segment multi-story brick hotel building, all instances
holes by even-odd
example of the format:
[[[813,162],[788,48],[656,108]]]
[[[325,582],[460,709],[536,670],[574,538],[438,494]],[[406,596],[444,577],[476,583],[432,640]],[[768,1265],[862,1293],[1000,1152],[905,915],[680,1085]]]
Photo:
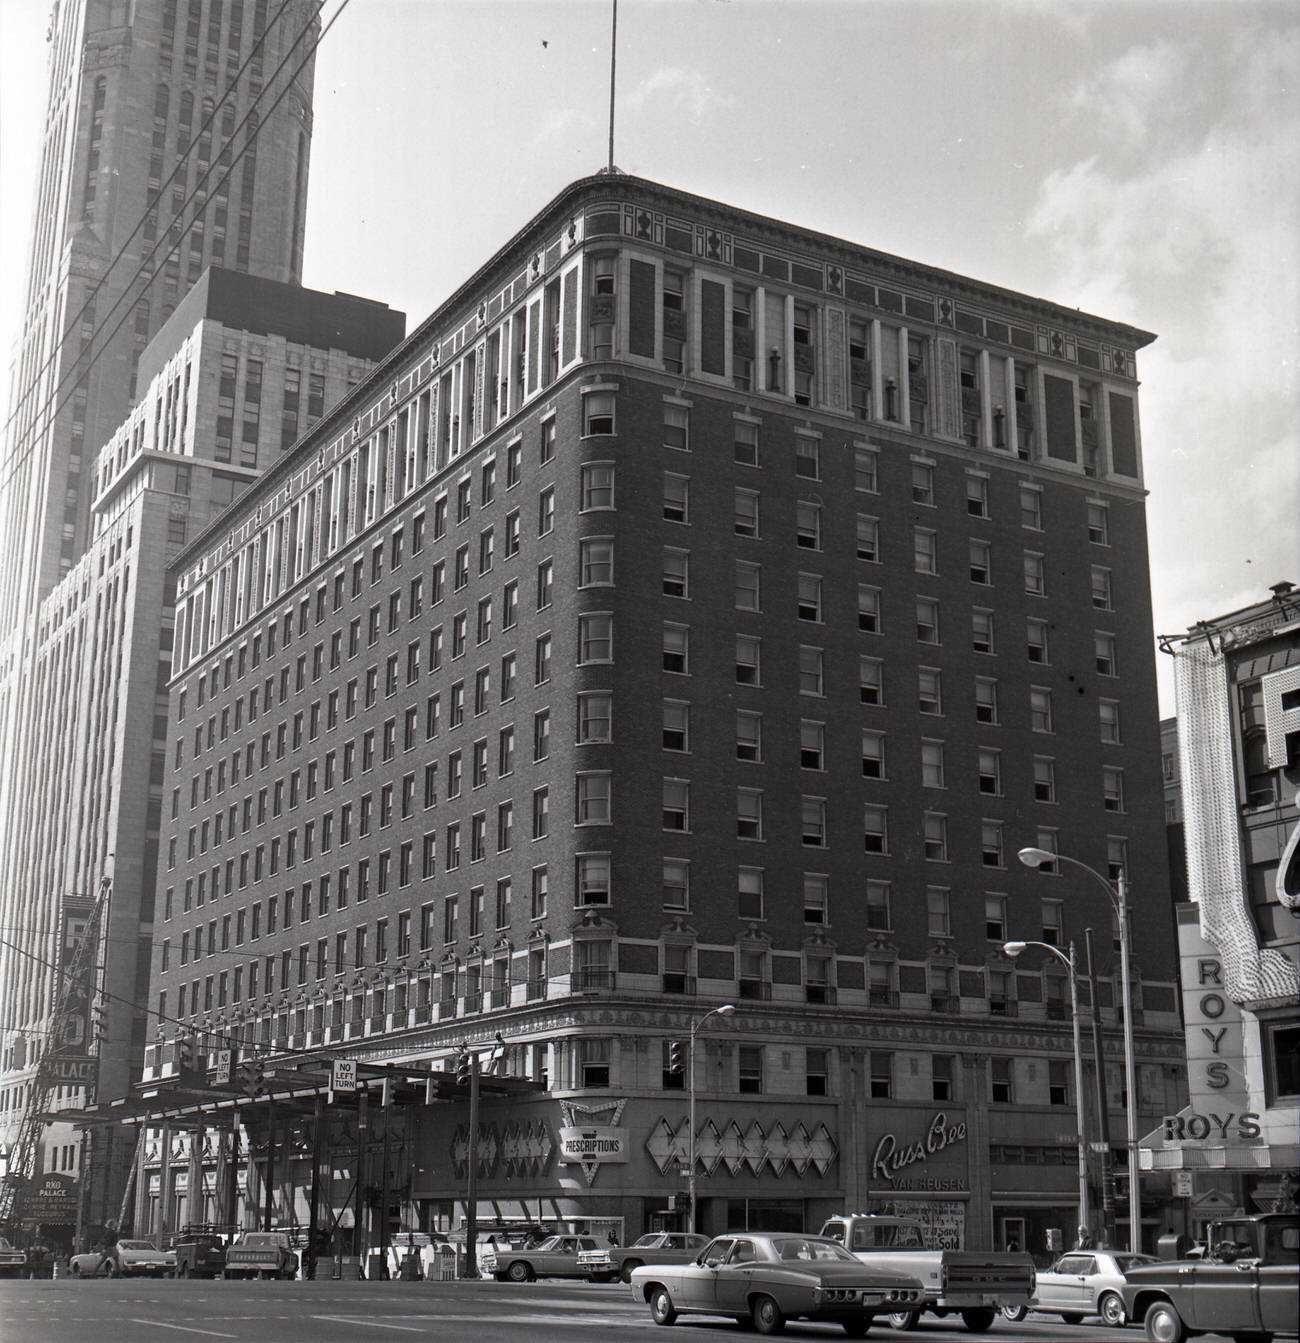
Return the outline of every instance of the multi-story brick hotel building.
[[[1004,939],[1066,944],[1097,928],[1108,1096],[1122,1132],[1117,967],[1106,895],[1061,871],[1024,869],[1016,850],[1040,846],[1128,876],[1133,902],[1134,1013],[1142,1132],[1181,1102],[1181,1054],[1160,775],[1135,356],[1150,334],[613,172],[581,180],[562,192],[181,556],[151,1005],[160,1015],[270,1051],[317,1048],[366,1060],[442,1061],[503,1036],[507,1069],[547,1081],[547,1094],[483,1113],[481,1197],[521,1214],[621,1218],[625,1235],[681,1217],[688,1107],[670,1050],[711,1007],[737,1006],[700,1030],[695,1072],[701,1227],[814,1223],[830,1209],[896,1202],[971,1244],[1042,1245],[1046,1227],[1073,1227],[1075,1136],[1068,984],[1051,956],[1004,957]],[[463,1188],[465,1114],[443,1105],[415,1116],[397,1217],[447,1218]],[[1168,1189],[1143,1190],[1150,1224]],[[585,1124],[608,1142],[568,1142]]]

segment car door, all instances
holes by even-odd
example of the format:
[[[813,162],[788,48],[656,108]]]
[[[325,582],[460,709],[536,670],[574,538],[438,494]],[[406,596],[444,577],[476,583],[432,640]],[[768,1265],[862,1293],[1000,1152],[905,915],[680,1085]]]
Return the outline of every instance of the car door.
[[[743,1314],[748,1312],[747,1300],[759,1253],[753,1240],[741,1237],[734,1241],[725,1260],[718,1269],[714,1281],[714,1302],[720,1313]]]
[[[679,1283],[679,1290],[675,1295],[678,1304],[684,1308],[707,1311],[717,1309],[717,1293],[716,1284],[720,1269],[729,1255],[733,1245],[733,1237],[720,1237],[712,1241],[700,1253],[698,1261],[683,1265],[674,1275]]]
[[[1076,1280],[1079,1275],[1079,1263],[1085,1257],[1075,1254],[1069,1254],[1061,1257],[1046,1274],[1040,1275],[1034,1296],[1038,1308],[1047,1311],[1067,1312],[1077,1308],[1078,1294]]]
[[[1260,1329],[1259,1302],[1260,1275],[1257,1260],[1239,1260],[1232,1263],[1213,1258],[1201,1264],[1190,1275],[1194,1284],[1190,1294],[1190,1311],[1184,1310],[1182,1300],[1175,1301],[1190,1327],[1210,1332],[1243,1333]],[[1295,1329],[1293,1320],[1288,1328]]]

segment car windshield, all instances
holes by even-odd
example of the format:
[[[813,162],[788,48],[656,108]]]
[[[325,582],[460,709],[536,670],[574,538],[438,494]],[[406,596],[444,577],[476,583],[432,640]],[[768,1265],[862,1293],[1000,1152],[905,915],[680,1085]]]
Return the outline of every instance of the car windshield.
[[[857,1259],[835,1242],[818,1238],[804,1237],[782,1237],[773,1239],[772,1246],[776,1256],[785,1261],[830,1261],[858,1263]]]
[[[141,1240],[123,1240],[118,1242],[118,1249],[139,1250],[153,1250],[154,1246],[149,1242]]]
[[[542,1241],[540,1245],[536,1247],[539,1251],[558,1250],[563,1248],[563,1238],[554,1236]]]
[[[1146,1255],[1115,1255],[1115,1263],[1121,1272],[1126,1272],[1130,1269],[1145,1264],[1161,1262],[1154,1257]]]
[[[631,1248],[649,1248],[658,1247],[661,1242],[661,1233],[644,1235],[635,1242]]]

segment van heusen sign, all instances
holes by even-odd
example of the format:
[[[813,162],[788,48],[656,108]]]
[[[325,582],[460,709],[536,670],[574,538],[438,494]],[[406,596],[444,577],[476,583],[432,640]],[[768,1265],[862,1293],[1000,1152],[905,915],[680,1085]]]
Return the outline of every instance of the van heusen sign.
[[[920,1122],[899,1131],[889,1130],[879,1134],[871,1150],[870,1181],[874,1190],[927,1192],[966,1191],[969,1186],[966,1150],[967,1129],[964,1117],[944,1111],[935,1111],[926,1116],[923,1112],[917,1116]],[[891,1117],[898,1118],[895,1110]]]

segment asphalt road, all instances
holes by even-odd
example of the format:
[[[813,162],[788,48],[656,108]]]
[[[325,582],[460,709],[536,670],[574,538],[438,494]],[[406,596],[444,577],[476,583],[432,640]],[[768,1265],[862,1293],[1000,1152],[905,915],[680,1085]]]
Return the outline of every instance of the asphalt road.
[[[621,1342],[693,1343],[758,1337],[729,1320],[681,1319],[671,1330],[657,1327],[626,1287],[555,1282],[521,1285],[480,1282],[425,1283],[184,1281],[178,1280],[62,1280],[0,1282],[0,1343],[197,1343],[223,1339],[238,1343],[399,1343],[422,1339],[451,1343],[605,1343],[617,1334]],[[1032,1316],[1017,1325],[999,1320],[990,1332],[977,1336],[966,1333],[959,1318],[927,1319],[911,1335],[897,1334],[882,1321],[873,1328],[872,1337],[917,1343],[979,1339],[993,1343],[1138,1343],[1141,1331],[1065,1325],[1055,1318]],[[785,1336],[792,1342],[846,1338],[838,1327],[791,1323]]]

